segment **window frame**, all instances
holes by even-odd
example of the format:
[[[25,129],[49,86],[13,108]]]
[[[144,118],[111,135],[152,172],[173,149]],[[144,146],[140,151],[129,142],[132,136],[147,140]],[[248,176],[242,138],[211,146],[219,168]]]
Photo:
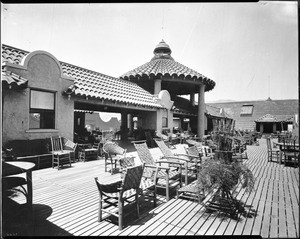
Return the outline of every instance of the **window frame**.
[[[38,130],[55,130],[56,124],[56,108],[57,110],[56,102],[57,92],[55,91],[40,89],[34,88],[30,88],[29,95],[29,114],[28,129],[33,131]],[[31,107],[32,103],[32,91],[50,93],[53,95],[53,109],[33,108]],[[37,128],[31,126],[31,114],[35,114],[34,113],[40,114],[39,125],[39,127],[35,127]],[[52,118],[48,121],[47,118]],[[48,128],[47,125],[52,125]]]
[[[242,104],[240,115],[243,116],[251,116],[253,113],[254,109],[254,105],[252,104],[244,104],[243,106]]]

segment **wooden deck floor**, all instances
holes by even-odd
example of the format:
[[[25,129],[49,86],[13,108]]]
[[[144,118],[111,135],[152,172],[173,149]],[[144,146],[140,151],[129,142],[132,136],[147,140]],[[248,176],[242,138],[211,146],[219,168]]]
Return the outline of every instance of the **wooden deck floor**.
[[[204,207],[196,202],[173,198],[167,203],[163,195],[159,196],[158,206],[154,209],[151,202],[143,201],[140,218],[136,220],[133,215],[125,219],[126,224],[123,230],[119,232],[117,224],[109,220],[105,220],[99,223],[97,219],[98,201],[98,193],[94,179],[96,176],[104,180],[110,180],[110,174],[104,172],[104,160],[74,163],[72,168],[66,168],[58,171],[52,168],[33,171],[33,198],[34,208],[32,221],[21,220],[21,216],[14,219],[6,231],[6,235],[51,236],[86,236],[165,235],[260,235],[264,238],[274,238],[287,237],[294,238],[299,237],[299,168],[285,167],[275,162],[267,162],[267,154],[265,142],[261,141],[260,146],[248,146],[248,159],[246,163],[256,177],[255,192],[249,195],[242,190],[238,191],[237,198],[246,211],[238,213],[238,218],[225,218],[219,214],[207,212]],[[156,158],[160,156],[158,148],[150,149]],[[22,204],[23,198],[17,196],[16,201]],[[178,145],[177,151],[183,150],[183,145]],[[129,154],[136,155],[136,151]],[[119,177],[116,173],[113,177]],[[9,219],[3,218],[3,222]]]

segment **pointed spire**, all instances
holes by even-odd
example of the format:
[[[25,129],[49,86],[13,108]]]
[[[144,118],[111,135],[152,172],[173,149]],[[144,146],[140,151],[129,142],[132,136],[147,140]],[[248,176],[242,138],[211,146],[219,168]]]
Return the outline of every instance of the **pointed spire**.
[[[157,45],[156,46],[153,52],[155,56],[152,59],[152,60],[164,58],[168,59],[172,59],[173,60],[173,58],[171,56],[172,51],[171,50],[168,44],[167,45],[163,39],[162,39],[160,43]]]

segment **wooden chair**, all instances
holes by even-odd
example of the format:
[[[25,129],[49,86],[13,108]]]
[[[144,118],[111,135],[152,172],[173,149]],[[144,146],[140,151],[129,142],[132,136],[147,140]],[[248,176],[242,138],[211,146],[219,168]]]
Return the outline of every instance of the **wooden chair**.
[[[184,167],[185,185],[189,184],[188,183],[188,178],[189,176],[194,177],[193,173],[194,169],[194,161],[197,156],[196,155],[180,154],[174,154],[167,146],[162,140],[159,140],[155,139],[156,144],[157,144],[164,156],[163,157],[164,159],[171,160],[178,162],[182,162],[184,163]],[[197,160],[200,160],[199,154]]]
[[[87,148],[83,147],[80,148],[79,156],[79,160],[85,162],[87,160],[93,159],[97,159],[100,154],[100,142],[96,143],[94,143],[91,148]]]
[[[155,161],[151,154],[151,153],[144,139],[140,141],[133,141],[134,146],[136,149],[139,157],[142,163],[149,167],[158,171],[155,184],[157,188],[162,188],[166,190],[166,200],[169,201],[170,197],[170,189],[179,186],[181,187],[182,185],[181,177],[182,173],[182,167],[184,163],[174,160],[166,160],[168,159]],[[149,171],[148,173],[150,178],[153,173],[153,172]],[[167,166],[161,166],[162,163],[169,165]],[[169,166],[173,166],[176,165],[176,167],[171,167]]]
[[[271,144],[271,140],[268,136],[266,139],[267,145],[268,158],[268,162],[272,162],[274,157],[276,157],[276,161],[279,162],[279,160],[282,160],[279,158],[280,150],[276,148],[271,147],[273,146]]]
[[[236,157],[236,158],[241,160],[249,158],[247,156],[247,148],[245,143],[241,143],[243,142],[238,138],[233,137],[233,142],[232,146],[233,156]]]
[[[187,176],[197,178],[197,176],[201,167],[202,159],[203,156],[202,152],[200,152],[196,146],[192,146],[190,147],[185,147],[185,152],[186,150],[187,156],[188,154],[190,158],[190,162],[188,165],[188,169],[189,175]]]
[[[294,164],[295,168],[299,163],[299,146],[296,146],[296,140],[293,140],[293,142],[287,143],[284,141],[283,140],[284,145],[283,146],[283,150],[282,148],[284,155],[284,164],[286,167],[288,163],[290,163]]]
[[[147,165],[143,162],[143,175],[141,181],[140,187],[140,191],[139,193],[145,198],[147,197],[148,199],[153,200],[154,207],[156,207],[156,180],[158,171],[158,167],[154,167],[151,165]],[[119,160],[121,169],[121,173],[125,173],[127,168],[130,167],[136,166],[135,163],[134,157],[124,157]]]
[[[70,164],[70,168],[72,166],[71,163],[71,154],[74,153],[77,146],[78,145],[69,140],[68,139],[64,145],[62,137],[58,136],[51,136],[51,142],[52,152],[51,150],[52,156],[52,167],[53,169],[56,164],[59,171],[60,166],[64,165],[65,164]]]
[[[116,143],[114,142],[108,141],[103,145],[103,149],[105,161],[105,172],[107,172],[107,169],[110,165],[111,169],[111,174],[112,174],[119,169],[116,167],[119,166],[119,159],[122,158],[126,157],[126,151],[128,150],[121,147]]]
[[[142,165],[127,168],[122,181],[118,181],[113,183],[106,184],[101,182],[96,176],[95,180],[99,193],[99,201],[98,222],[102,221],[102,212],[104,212],[117,217],[118,219],[119,230],[123,230],[124,212],[124,203],[132,204],[135,203],[136,205],[137,217],[139,217],[139,200],[138,193],[141,180],[143,173],[143,169]],[[134,197],[134,201],[130,200]]]
[[[170,140],[169,136],[166,135],[159,132],[156,132],[156,136],[160,139],[164,141],[165,143],[169,148],[176,149],[176,145],[173,143],[174,142]]]

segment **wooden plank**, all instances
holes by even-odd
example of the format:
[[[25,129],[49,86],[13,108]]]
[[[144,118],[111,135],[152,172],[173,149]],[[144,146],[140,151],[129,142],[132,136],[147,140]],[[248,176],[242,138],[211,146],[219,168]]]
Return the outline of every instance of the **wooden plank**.
[[[288,237],[296,238],[296,229],[294,223],[293,212],[291,200],[288,185],[290,183],[286,182],[283,185],[285,201],[286,216],[287,226],[287,231]]]
[[[283,180],[279,180],[281,181],[278,181],[278,185],[279,201],[278,207],[279,219],[278,217],[279,232],[278,236],[282,238],[287,238],[287,231],[286,218],[285,203],[285,199],[283,185]]]
[[[164,196],[158,195],[159,199],[158,205],[154,210],[149,202],[143,205],[144,210],[138,220],[133,220],[129,217],[130,221],[124,229],[119,232],[117,224],[105,220],[101,222],[97,222],[97,216],[99,195],[93,178],[97,176],[103,180],[108,180],[116,179],[119,175],[112,176],[104,171],[104,160],[73,163],[71,168],[67,168],[60,170],[50,168],[33,171],[33,203],[44,205],[48,207],[35,207],[35,219],[49,217],[44,221],[35,221],[35,232],[41,235],[43,231],[38,228],[47,228],[48,235],[67,235],[71,234],[81,236],[94,236],[145,235],[141,232],[147,232],[152,235],[197,235],[210,234],[221,235],[225,234],[232,235],[251,235],[259,234],[269,237],[299,237],[299,168],[285,167],[275,162],[267,162],[267,156],[266,145],[262,146],[247,146],[248,158],[245,163],[252,171],[256,178],[255,187],[256,191],[249,195],[244,194],[242,189],[237,196],[247,207],[248,213],[255,209],[258,215],[251,218],[243,215],[238,216],[242,221],[227,220],[222,222],[214,215],[205,213],[205,208],[198,203],[182,204],[173,199],[166,203]],[[14,199],[20,203],[25,202],[25,198],[20,195]],[[53,213],[49,216],[49,206]]]
[[[277,179],[273,181],[273,195],[272,200],[271,213],[270,218],[271,216],[270,228],[270,232],[269,236],[272,238],[278,237],[279,233],[278,231],[279,229],[278,220],[279,222],[279,216],[278,201],[279,203],[278,194],[278,179]]]
[[[244,217],[246,216],[241,213],[243,212],[239,212],[238,215],[237,223],[235,229],[233,233],[233,235],[242,235],[243,229],[246,222],[246,221]],[[251,200],[250,195],[244,188],[244,192],[239,202],[241,206],[245,208],[244,210],[246,211],[246,206],[249,199]]]
[[[249,220],[250,222],[251,230],[250,235],[260,235],[260,230],[262,222],[263,213],[264,207],[264,200],[266,196],[266,190],[268,185],[268,181],[263,179],[262,180],[262,187],[258,193],[257,197],[253,202],[253,209],[256,210],[256,216],[253,220]],[[251,225],[251,221],[252,221],[252,227]],[[246,224],[245,229],[247,225],[248,224]]]
[[[181,204],[179,203],[183,201],[172,199],[168,202],[164,205],[165,206],[158,209],[157,213],[156,215],[156,210],[153,211],[153,214],[157,216],[155,216],[150,218],[150,219],[140,226],[136,227],[132,227],[132,229],[129,229],[125,231],[120,234],[121,236],[125,235],[129,235],[128,233],[130,233],[130,235],[139,235],[142,232],[149,227],[153,225],[153,223],[154,223],[159,220],[167,213],[172,210],[173,207],[179,208],[182,203]]]
[[[160,205],[141,216],[141,218],[137,220],[131,225],[126,228],[125,228],[119,233],[114,232],[112,235],[121,236],[125,236],[129,235],[134,231],[145,224],[148,223],[149,220],[157,215],[166,208],[170,206],[171,200],[170,201],[164,204]]]
[[[190,213],[190,218],[180,221],[179,225],[182,229],[178,231],[176,235],[186,235],[183,233],[189,231],[189,232],[193,231],[191,229],[197,222],[201,216],[204,209],[203,205],[199,204],[197,204],[195,208]]]
[[[171,216],[164,221],[165,222],[168,224],[168,228],[164,228],[158,235],[162,235],[162,233],[168,234],[171,235],[177,235],[172,232],[172,229],[177,227],[177,224],[184,218],[188,218],[190,217],[189,213],[194,209],[197,204],[196,202],[190,201],[186,201],[184,205]],[[156,235],[155,232],[155,231],[159,230],[160,225],[157,229],[147,235]],[[184,199],[183,201],[185,201]]]
[[[288,221],[288,228],[290,232],[290,235],[295,235],[295,237],[299,237],[296,235],[299,235],[299,204],[297,201],[294,190],[293,186],[289,183],[285,185],[287,187],[287,191],[289,196],[290,197],[286,199],[289,200],[289,203],[287,203],[287,207],[286,210],[288,210],[291,214],[289,216],[292,221]],[[289,226],[290,224],[290,228]]]
[[[164,210],[163,214],[160,218],[156,217],[151,219],[151,224],[147,227],[142,230],[136,234],[137,232],[138,231],[134,231],[131,235],[147,235],[154,230],[156,230],[160,231],[158,228],[160,227],[161,223],[165,221],[168,217],[171,217],[174,213],[185,205],[185,201],[180,199],[178,199],[174,202],[174,206],[170,207],[168,207],[168,210]],[[177,200],[178,202],[178,203],[176,202]]]

